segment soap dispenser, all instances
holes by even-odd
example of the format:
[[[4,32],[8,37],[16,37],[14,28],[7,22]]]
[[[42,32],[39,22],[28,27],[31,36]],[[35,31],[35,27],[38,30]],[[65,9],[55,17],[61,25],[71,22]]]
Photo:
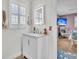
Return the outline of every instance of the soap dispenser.
[[[34,26],[33,31],[34,34],[36,30]]]
[[[47,34],[47,29],[45,27],[44,32],[44,34],[47,35],[48,33]]]

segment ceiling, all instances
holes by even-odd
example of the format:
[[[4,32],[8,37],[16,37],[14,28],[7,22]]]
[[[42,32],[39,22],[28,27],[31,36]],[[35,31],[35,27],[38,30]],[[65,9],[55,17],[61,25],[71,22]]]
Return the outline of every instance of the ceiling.
[[[58,0],[57,3],[57,11],[58,15],[63,15],[75,13],[77,12],[77,0]]]
[[[77,0],[57,0],[57,14],[60,15],[65,15],[75,13],[77,12]],[[20,1],[24,3],[28,0],[18,0]],[[30,0],[28,1],[33,1],[31,0]],[[23,1],[24,1],[25,2],[23,2]]]

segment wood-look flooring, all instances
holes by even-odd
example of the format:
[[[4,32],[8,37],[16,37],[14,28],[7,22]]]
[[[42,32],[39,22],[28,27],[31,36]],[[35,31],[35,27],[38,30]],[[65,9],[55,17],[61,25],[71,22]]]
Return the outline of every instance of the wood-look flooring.
[[[29,59],[21,55],[19,56],[18,56],[14,59]]]
[[[57,47],[58,49],[62,49],[68,52],[75,53],[77,53],[77,44],[72,44],[72,40],[68,40],[68,38],[60,38],[62,39],[58,39],[57,43]]]

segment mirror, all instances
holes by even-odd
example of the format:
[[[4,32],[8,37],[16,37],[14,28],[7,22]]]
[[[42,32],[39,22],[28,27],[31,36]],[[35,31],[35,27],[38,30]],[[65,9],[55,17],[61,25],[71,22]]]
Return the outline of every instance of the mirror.
[[[44,6],[43,6],[39,8],[34,10],[34,23],[33,21],[34,25],[41,25],[45,24],[45,19],[44,15],[45,17],[44,8],[45,10]]]

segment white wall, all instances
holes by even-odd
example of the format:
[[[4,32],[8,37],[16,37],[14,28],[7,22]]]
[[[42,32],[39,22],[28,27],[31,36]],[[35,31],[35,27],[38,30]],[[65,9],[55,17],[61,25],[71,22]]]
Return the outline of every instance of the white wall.
[[[3,57],[2,55],[3,59],[11,59],[12,58],[13,59],[14,57],[15,56],[20,55],[20,38],[22,34],[22,32],[28,32],[28,28],[29,28],[26,22],[26,27],[27,28],[20,30],[12,30],[8,28],[8,29],[2,31],[2,42],[3,48],[2,46],[3,51],[2,49],[3,53]],[[23,5],[26,9],[26,21],[28,20],[29,12],[29,0],[12,0],[12,2],[15,2]],[[2,3],[2,9],[6,11],[6,15],[7,19],[6,23],[8,26],[8,19],[9,21],[8,17],[9,15],[8,14],[9,8],[8,10],[9,6],[10,0],[2,0],[3,5]]]
[[[32,8],[32,11],[34,11],[34,9],[39,8],[39,7],[44,5],[45,6],[45,21],[46,21],[46,26],[52,26],[53,27],[53,30],[50,32],[50,34],[49,34],[49,43],[48,44],[49,44],[49,46],[48,49],[50,50],[48,52],[50,53],[48,54],[48,59],[57,59],[57,53],[56,53],[57,52],[57,28],[56,27],[58,27],[56,26],[56,17],[57,17],[57,13],[56,13],[57,11],[56,11],[57,3],[56,2],[57,2],[56,0],[34,0],[32,5],[33,8]],[[32,18],[33,18],[33,17]],[[33,19],[32,20],[33,20]]]

